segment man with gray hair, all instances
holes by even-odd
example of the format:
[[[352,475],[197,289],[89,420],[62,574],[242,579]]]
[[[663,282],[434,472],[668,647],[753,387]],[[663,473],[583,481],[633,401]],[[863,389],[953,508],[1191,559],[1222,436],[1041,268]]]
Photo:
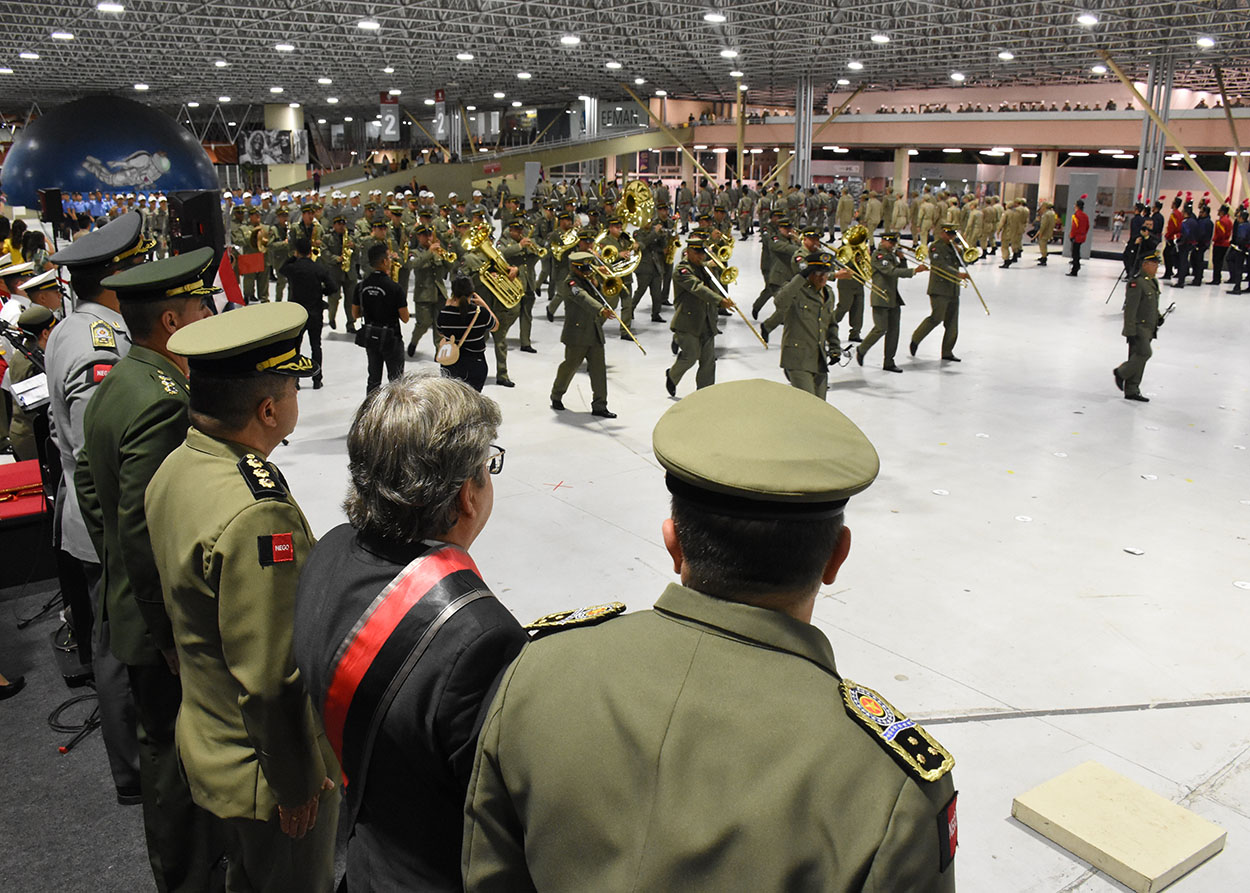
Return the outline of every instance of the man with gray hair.
[[[370,393],[358,411],[347,439],[351,483],[343,506],[350,521],[330,531],[313,548],[301,575],[295,614],[295,655],[344,771],[351,830],[347,852],[346,887],[353,890],[412,889],[460,892],[460,852],[463,809],[479,728],[479,716],[498,677],[528,639],[524,630],[490,591],[467,551],[489,519],[493,503],[493,476],[503,469],[504,449],[493,444],[502,418],[497,404],[458,380],[408,374]]]

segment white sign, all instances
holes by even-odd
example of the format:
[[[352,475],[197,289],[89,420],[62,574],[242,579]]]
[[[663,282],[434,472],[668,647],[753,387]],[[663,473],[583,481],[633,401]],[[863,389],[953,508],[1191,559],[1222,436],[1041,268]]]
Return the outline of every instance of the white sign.
[[[381,142],[399,142],[400,138],[399,117],[399,110],[396,104],[385,103],[380,106],[381,117],[377,120],[380,127],[379,138]]]
[[[608,127],[642,127],[639,111],[635,109],[621,108],[612,108],[610,109],[601,109],[599,113],[599,123],[601,128]]]

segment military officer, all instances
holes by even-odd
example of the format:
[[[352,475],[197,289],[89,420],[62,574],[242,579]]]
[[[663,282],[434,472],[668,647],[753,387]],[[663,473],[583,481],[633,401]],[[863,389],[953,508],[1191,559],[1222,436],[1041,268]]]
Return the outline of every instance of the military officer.
[[[346,332],[353,333],[356,327],[349,310],[351,304],[343,299],[350,299],[350,295],[344,293],[348,288],[347,272],[342,261],[346,252],[354,253],[354,244],[347,232],[346,217],[341,213],[333,216],[331,230],[324,235],[322,252],[318,262],[325,267],[334,289],[326,296],[328,321],[331,329],[336,329],[336,318],[338,309],[342,301],[346,323]],[[352,259],[349,255],[348,262],[349,267]]]
[[[784,264],[786,275],[778,286],[770,275],[770,287],[775,289],[774,303],[775,311],[760,325],[760,334],[766,342],[770,333],[784,324],[788,311],[789,301],[793,291],[787,292],[786,288],[798,277],[802,278],[805,273],[805,262],[808,256],[819,252],[821,229],[809,226],[802,231],[801,238],[797,247],[791,244],[789,248],[789,254]],[[780,260],[776,259],[770,270],[775,271],[779,268]]]
[[[1001,254],[1003,261],[999,268],[1005,269],[1010,267],[1016,260],[1014,254],[1013,247],[1019,235],[1016,231],[1020,225],[1020,217],[1013,202],[1011,206],[1004,208],[1000,218],[998,234],[1001,241]]]
[[[76,240],[50,257],[52,263],[67,266],[76,300],[75,310],[55,328],[48,340],[45,358],[50,396],[50,419],[63,473],[57,500],[59,548],[79,572],[61,582],[72,615],[80,653],[91,654],[100,706],[102,731],[119,802],[130,804],[141,802],[135,711],[125,667],[108,649],[110,626],[99,618],[92,633],[92,602],[100,599],[100,560],[87,529],[78,502],[73,477],[84,445],[83,420],[90,397],[118,361],[128,352],[131,343],[115,292],[102,284],[103,278],[142,262],[154,245],[142,237],[142,222],[138,215],[124,215]]]
[[[102,284],[116,293],[133,345],[98,387],[84,414],[84,444],[74,478],[82,514],[102,564],[100,618],[110,626],[109,649],[126,667],[138,712],[138,733],[145,833],[149,860],[158,890],[197,891],[208,888],[211,870],[222,854],[209,831],[209,817],[194,804],[179,765],[173,732],[181,700],[177,656],[152,549],[143,502],[147,483],[167,456],[185,439],[188,426],[186,361],[166,348],[171,334],[211,314],[209,299],[216,289],[202,285],[206,273],[210,275],[215,251],[205,246],[169,259],[139,265],[104,279]]]
[[[411,249],[409,263],[412,268],[414,323],[407,350],[409,358],[414,356],[420,339],[428,330],[431,334],[434,352],[438,345],[438,335],[435,323],[439,312],[447,298],[446,282],[452,266],[441,243],[434,238],[432,230],[424,221],[428,216],[428,211],[422,211],[422,221],[415,229],[416,245]]]
[[[642,254],[641,261],[637,269],[637,287],[633,299],[635,308],[645,292],[649,291],[651,296],[651,321],[658,323],[666,322],[662,316],[665,257],[670,239],[674,234],[668,215],[658,210],[648,227],[634,232],[635,240]]]
[[[607,384],[604,321],[617,317],[615,311],[603,297],[593,280],[592,267],[596,261],[594,255],[586,251],[576,250],[569,254],[569,275],[556,285],[567,302],[561,340],[565,347],[565,355],[557,370],[550,397],[552,410],[561,411],[565,409],[562,399],[582,363],[586,363],[592,390],[592,415],[609,419],[618,417],[607,407]]]
[[[523,236],[523,223],[515,218],[497,243],[497,249],[509,266],[508,277],[521,285],[526,295],[532,294],[532,281],[529,267],[525,261],[528,246],[533,244]],[[492,331],[496,361],[496,384],[506,387],[514,387],[515,383],[509,378],[507,364],[507,333],[513,323],[519,318],[521,311],[521,301],[509,308],[491,291],[487,290],[487,303],[490,310],[495,314],[498,324]]]
[[[836,409],[793,388],[759,379],[716,384],[671,407],[654,427],[653,448],[672,498],[661,535],[681,584],[670,582],[653,609],[623,615],[620,602],[531,623],[535,636],[504,675],[484,719],[467,800],[462,865],[467,890],[691,890],[954,891],[957,812],[950,751],[871,688],[842,677],[829,642],[811,620],[820,587],[834,583],[852,545],[845,518],[847,500],[869,487],[879,472],[879,456],[862,431]]]
[[[775,297],[780,291],[795,275],[793,260],[795,255],[800,249],[801,239],[794,232],[791,219],[787,217],[781,217],[774,220],[775,234],[765,244],[763,250],[769,254],[766,293],[757,299],[752,309],[754,317],[758,318],[757,306],[760,310],[771,296],[774,300],[774,305],[777,310]],[[779,316],[775,319],[769,318],[774,325],[779,325],[784,316]],[[768,326],[770,321],[765,321],[764,326]]]
[[[268,301],[268,277],[265,270],[265,260],[267,246],[272,234],[270,228],[262,222],[260,208],[254,206],[247,209],[247,223],[240,228],[237,234],[243,240],[234,244],[241,246],[239,263],[241,270],[255,269],[255,272],[242,272],[242,288],[245,301]]]
[[[683,180],[677,190],[676,203],[681,223],[681,233],[686,234],[689,229],[689,225],[694,204],[694,195],[687,182]]]
[[[269,242],[266,251],[266,275],[272,274],[275,278],[275,301],[282,301],[286,286],[286,278],[277,272],[291,256],[292,246],[290,239],[290,229],[288,225],[289,213],[286,208],[279,207],[275,212],[276,223],[272,226]]]
[[[885,341],[883,370],[901,373],[902,369],[895,364],[895,358],[901,322],[901,308],[904,303],[898,290],[898,279],[909,278],[928,269],[927,265],[921,264],[914,269],[909,269],[905,258],[897,246],[898,234],[893,232],[882,233],[880,243],[872,255],[873,287],[870,301],[874,325],[856,351],[856,362],[862,367],[865,354],[884,335]]]
[[[7,378],[10,384],[17,384],[43,372],[46,346],[52,330],[58,322],[50,309],[39,304],[33,304],[17,314],[16,325],[20,335],[11,334],[0,339],[0,349],[8,363]],[[27,461],[39,458],[33,415],[35,410],[27,411],[14,399],[12,417],[9,421],[8,436],[16,461]]]
[[[301,219],[290,226],[288,236],[288,241],[293,248],[296,240],[300,238],[308,239],[313,249],[313,255],[318,256],[323,246],[323,231],[321,223],[316,220],[317,205],[311,203],[307,203],[301,206]]]
[[[953,239],[957,229],[953,224],[944,224],[940,230],[940,236],[932,245],[929,257],[930,273],[927,289],[931,304],[931,314],[922,321],[911,337],[909,352],[914,358],[920,343],[939,323],[944,329],[941,352],[941,359],[960,363],[960,359],[952,353],[958,336],[958,321],[960,290],[960,282],[969,278],[969,274],[961,269],[961,257]]]
[[[743,190],[736,207],[740,237],[740,241],[746,241],[751,234],[752,228],[751,224],[754,207],[754,200],[750,190]]]
[[[1125,399],[1141,402],[1149,402],[1149,398],[1141,394],[1140,387],[1146,364],[1152,355],[1151,343],[1165,318],[1159,311],[1160,290],[1157,278],[1159,255],[1153,251],[1141,259],[1140,272],[1128,280],[1125,288],[1124,321],[1122,332],[1128,345],[1128,359],[1113,370],[1113,377],[1117,388],[1123,392]]]
[[[624,232],[623,225],[618,217],[613,216],[606,219],[606,231],[600,243],[600,249],[609,246],[615,250],[619,261],[629,261],[639,249],[631,236]],[[633,296],[633,274],[621,278],[622,285],[621,302],[619,310],[619,319],[622,326],[619,336],[623,340],[631,340],[625,329],[632,326],[634,305]]]
[[[315,373],[315,363],[297,352],[307,314],[302,306],[289,302],[249,306],[180,328],[167,343],[168,352],[185,357],[190,369],[190,431],[150,480],[144,502],[154,557],[178,655],[183,694],[176,732],[179,755],[195,802],[214,816],[229,857],[227,890],[327,893],[334,887],[333,853],[339,798],[335,783],[340,771],[293,658],[292,629],[297,580],[315,537],[269,454],[294,430],[298,414],[296,379]]]
[[[829,363],[836,363],[841,351],[835,314],[835,305],[832,291],[828,286],[833,260],[832,254],[814,251],[805,258],[802,274],[794,277],[778,295],[777,302],[787,308],[785,314],[780,365],[792,386],[824,399],[827,392]],[[849,271],[839,270],[836,275],[850,277]]]
[[[840,325],[843,318],[849,316],[848,342],[862,342],[861,334],[863,322],[865,284],[853,275],[837,277],[836,286],[838,300],[835,312],[835,324]]]
[[[675,396],[677,386],[686,372],[697,363],[696,388],[702,389],[715,383],[715,360],[714,341],[717,330],[717,310],[734,308],[734,302],[711,283],[711,275],[706,267],[707,259],[706,246],[702,237],[693,234],[687,241],[683,260],[677,264],[674,274],[674,313],[670,326],[678,353],[671,367],[665,371],[665,386],[669,396]]]
[[[148,220],[148,238],[155,242],[155,257],[164,258],[167,254],[169,247],[169,219],[167,199],[162,194],[157,201],[155,207],[149,215]]]
[[[836,222],[840,233],[845,234],[851,225],[854,217],[854,203],[848,188],[842,188],[840,196],[836,208]]]
[[[588,252],[592,250],[595,233],[587,228],[579,229],[577,244],[570,251],[563,247],[567,232],[572,228],[572,214],[568,211],[561,211],[557,218],[557,228],[553,232],[549,241],[549,253],[553,258],[551,272],[550,298],[546,310],[546,316],[549,322],[554,322],[554,314],[566,297],[567,290],[560,287],[562,282],[567,283],[569,276],[569,257],[572,252]],[[563,252],[562,257],[556,255]]]
[[[549,258],[549,252],[543,248],[535,233],[536,228],[528,223],[523,216],[514,219],[520,224],[522,237],[520,243],[523,250],[520,256],[521,264],[526,279],[527,289],[521,300],[519,322],[520,351],[528,353],[538,353],[532,345],[532,333],[533,311],[536,302],[537,290],[538,262]],[[509,233],[513,229],[510,224]]]

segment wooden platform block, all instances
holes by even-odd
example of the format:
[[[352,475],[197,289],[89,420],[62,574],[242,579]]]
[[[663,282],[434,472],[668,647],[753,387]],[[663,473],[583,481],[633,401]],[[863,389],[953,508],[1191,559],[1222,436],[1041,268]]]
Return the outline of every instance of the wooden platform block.
[[[1012,800],[1012,815],[1019,821],[1139,893],[1153,893],[1163,889],[1224,848],[1227,831],[1096,762],[1090,760]]]

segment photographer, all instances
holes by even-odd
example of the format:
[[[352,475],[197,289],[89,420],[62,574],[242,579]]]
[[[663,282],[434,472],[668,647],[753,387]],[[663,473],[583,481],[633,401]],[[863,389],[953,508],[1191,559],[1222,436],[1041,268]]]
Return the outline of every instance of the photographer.
[[[402,374],[404,362],[404,348],[400,325],[410,319],[405,293],[389,274],[393,258],[388,244],[384,240],[373,244],[367,251],[368,275],[361,281],[353,297],[352,318],[364,322],[357,334],[356,343],[366,348],[368,361],[367,395],[380,386],[383,367],[385,363],[388,381],[394,381]]]

